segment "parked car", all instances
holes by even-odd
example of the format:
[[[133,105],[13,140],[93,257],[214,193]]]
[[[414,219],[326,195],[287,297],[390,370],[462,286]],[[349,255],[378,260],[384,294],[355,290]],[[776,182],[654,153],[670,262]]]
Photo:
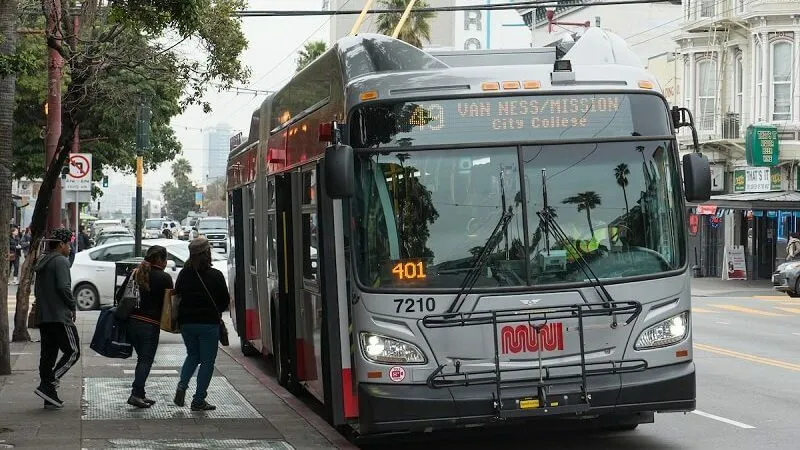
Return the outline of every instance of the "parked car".
[[[178,231],[177,238],[181,240],[191,240],[197,236],[197,232],[193,229],[192,225],[182,225]]]
[[[126,242],[131,240],[134,238],[132,234],[109,234],[105,235],[102,235],[97,238],[93,244],[94,247],[117,242]]]
[[[795,298],[800,297],[800,281],[797,276],[800,276],[800,261],[789,261],[779,265],[773,273],[772,278],[773,287],[777,291],[784,292],[790,297]]]
[[[72,280],[72,290],[80,310],[89,310],[96,309],[103,305],[112,305],[116,283],[121,284],[122,280],[115,280],[116,262],[134,257],[134,242],[131,238],[128,241],[111,243],[82,251],[76,254],[71,270]],[[166,247],[168,254],[168,265],[165,270],[176,280],[180,271],[189,257],[188,242],[171,239],[155,239],[142,241],[142,249],[143,253],[152,245],[160,245]],[[227,258],[212,251],[212,264],[224,274],[227,282]]]

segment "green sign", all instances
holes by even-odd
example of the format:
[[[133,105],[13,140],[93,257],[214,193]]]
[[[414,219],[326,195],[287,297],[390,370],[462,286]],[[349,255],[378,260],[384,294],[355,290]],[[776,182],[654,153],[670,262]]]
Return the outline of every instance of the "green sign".
[[[734,192],[762,192],[777,191],[781,190],[782,175],[780,167],[748,167],[747,168],[734,170]]]
[[[777,127],[770,125],[751,125],[747,128],[745,141],[746,151],[746,158],[748,165],[756,167],[770,167],[778,164],[779,154],[779,144]]]

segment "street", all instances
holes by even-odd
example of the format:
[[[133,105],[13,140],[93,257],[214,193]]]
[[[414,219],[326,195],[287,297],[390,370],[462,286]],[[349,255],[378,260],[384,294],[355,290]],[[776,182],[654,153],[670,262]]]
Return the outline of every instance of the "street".
[[[459,448],[526,448],[531,446],[554,445],[564,449],[697,449],[708,450],[733,448],[744,449],[768,448],[773,449],[797,449],[798,399],[800,395],[800,356],[796,349],[800,342],[800,301],[763,289],[749,292],[726,292],[722,295],[694,296],[693,326],[697,372],[698,410],[689,414],[657,414],[654,424],[640,425],[636,431],[608,433],[570,433],[566,436],[514,429],[463,431],[426,436],[394,437],[372,444],[362,444],[362,448],[405,448],[409,445],[425,448],[440,448],[457,444]],[[8,301],[13,311],[13,293]]]

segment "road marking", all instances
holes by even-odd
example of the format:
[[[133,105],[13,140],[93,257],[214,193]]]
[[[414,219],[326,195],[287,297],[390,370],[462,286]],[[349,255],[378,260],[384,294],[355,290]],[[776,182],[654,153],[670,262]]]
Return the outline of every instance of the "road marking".
[[[800,364],[796,364],[778,360],[748,354],[734,351],[699,343],[694,343],[694,348],[705,351],[726,356],[757,363],[781,368],[794,371],[800,372]]]
[[[776,309],[795,314],[800,314],[800,308],[785,307],[781,307],[775,306]]]
[[[800,336],[800,333],[794,332],[793,331],[792,335],[799,336]]]
[[[741,428],[746,429],[754,429],[755,427],[744,423],[711,414],[699,410],[695,410],[691,412],[697,415],[721,422]]]
[[[692,313],[714,313],[715,311],[708,309],[692,307],[691,310]]]
[[[159,375],[175,375],[178,373],[177,370],[173,369],[151,369],[150,374]],[[135,370],[130,369],[126,369],[122,372],[127,375],[134,374],[135,374]]]
[[[788,297],[784,295],[785,296],[753,296],[752,298],[754,299],[766,301],[785,301]]]
[[[730,323],[728,322],[718,321],[715,323],[725,325],[729,325]]]
[[[718,304],[714,304],[709,306],[711,306],[725,310],[744,313],[747,314],[766,316],[775,317],[779,317],[786,316],[785,314],[777,313],[770,312],[756,309],[748,308],[735,305]]]

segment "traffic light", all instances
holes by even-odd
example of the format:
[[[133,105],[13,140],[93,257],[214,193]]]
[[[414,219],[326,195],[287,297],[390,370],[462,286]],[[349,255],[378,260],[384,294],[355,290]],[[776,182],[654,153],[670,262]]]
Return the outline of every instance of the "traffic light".
[[[102,180],[102,187],[108,187],[108,176],[104,176]]]

